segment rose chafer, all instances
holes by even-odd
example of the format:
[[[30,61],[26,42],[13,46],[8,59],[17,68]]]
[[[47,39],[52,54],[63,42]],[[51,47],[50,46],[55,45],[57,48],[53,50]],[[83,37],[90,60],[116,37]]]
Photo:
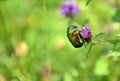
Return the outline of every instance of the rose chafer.
[[[75,48],[82,47],[85,42],[90,43],[92,38],[91,32],[88,26],[84,26],[82,30],[80,30],[77,26],[73,25],[70,25],[67,30],[67,36],[70,41]]]
[[[67,36],[70,41],[75,48],[82,47],[83,43],[83,41],[80,31],[77,27],[78,26],[72,25],[70,25],[67,30]]]

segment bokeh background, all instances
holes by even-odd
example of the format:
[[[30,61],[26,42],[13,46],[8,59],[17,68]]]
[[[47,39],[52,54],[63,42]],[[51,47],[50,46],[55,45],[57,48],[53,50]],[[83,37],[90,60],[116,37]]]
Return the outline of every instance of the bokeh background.
[[[99,38],[96,42],[98,43],[93,46],[90,52],[89,56],[86,60],[85,56],[86,49],[84,46],[80,48],[74,48],[71,44],[67,37],[66,33],[68,25],[69,19],[61,14],[61,7],[65,0],[0,0],[0,81],[120,81],[120,0],[76,0],[78,5],[80,9],[80,12],[74,16],[73,23],[77,25],[81,29],[86,23],[90,27],[93,37],[102,32],[106,32],[106,36]],[[87,1],[89,1],[87,7],[86,5]]]

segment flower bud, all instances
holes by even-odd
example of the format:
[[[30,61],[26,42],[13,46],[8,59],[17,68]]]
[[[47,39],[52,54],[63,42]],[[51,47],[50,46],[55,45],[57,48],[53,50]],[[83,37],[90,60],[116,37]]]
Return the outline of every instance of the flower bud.
[[[67,17],[72,17],[76,14],[79,13],[80,10],[77,4],[76,5],[76,0],[67,0],[69,1],[65,1],[62,6],[61,9],[62,14]]]
[[[21,57],[25,56],[28,52],[28,47],[26,43],[22,41],[19,41],[16,46],[15,51],[15,53],[17,57]]]
[[[90,28],[88,26],[84,26],[82,30],[80,32],[82,36],[82,37],[85,41],[89,43],[90,42],[91,42],[92,37]]]
[[[7,81],[5,76],[4,75],[0,74],[0,81]]]

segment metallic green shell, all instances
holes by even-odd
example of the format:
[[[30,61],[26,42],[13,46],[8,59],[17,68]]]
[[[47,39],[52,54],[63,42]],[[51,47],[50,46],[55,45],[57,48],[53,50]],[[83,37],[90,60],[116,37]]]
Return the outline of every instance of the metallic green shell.
[[[82,47],[83,43],[83,41],[81,37],[80,30],[75,26],[72,25],[68,27],[67,32],[67,36],[70,41],[75,48]]]

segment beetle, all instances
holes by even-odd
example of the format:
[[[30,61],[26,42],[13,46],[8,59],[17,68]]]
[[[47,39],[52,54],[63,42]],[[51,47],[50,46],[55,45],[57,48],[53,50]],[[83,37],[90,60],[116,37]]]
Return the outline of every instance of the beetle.
[[[70,25],[67,29],[67,36],[72,45],[76,48],[82,47],[84,42],[80,32],[80,28],[79,30],[78,27],[75,25]]]

